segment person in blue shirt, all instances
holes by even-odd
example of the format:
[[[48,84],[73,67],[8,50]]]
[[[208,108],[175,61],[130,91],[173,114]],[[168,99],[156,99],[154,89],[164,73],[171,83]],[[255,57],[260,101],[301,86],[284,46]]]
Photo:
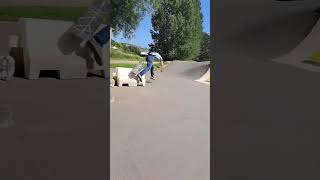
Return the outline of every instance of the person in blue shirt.
[[[142,76],[146,74],[149,70],[151,74],[151,79],[154,80],[155,80],[154,70],[154,66],[153,62],[156,61],[160,61],[161,63],[160,69],[162,73],[163,63],[163,59],[160,54],[159,54],[155,52],[153,52],[153,48],[152,47],[147,55],[146,59],[147,63],[147,66],[137,75],[140,82],[142,82]]]

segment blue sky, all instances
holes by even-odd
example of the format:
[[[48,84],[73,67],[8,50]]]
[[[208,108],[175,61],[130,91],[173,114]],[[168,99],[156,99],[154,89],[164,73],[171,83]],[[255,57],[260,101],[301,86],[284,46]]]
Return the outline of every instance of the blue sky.
[[[148,47],[148,44],[152,42],[152,38],[150,32],[152,28],[151,20],[151,16],[150,14],[146,14],[143,20],[141,21],[139,26],[135,33],[134,37],[130,39],[124,38],[121,34],[113,38],[115,41],[133,44],[136,45],[143,47]],[[203,16],[203,23],[204,31],[208,33],[210,33],[210,0],[201,0],[201,9]]]

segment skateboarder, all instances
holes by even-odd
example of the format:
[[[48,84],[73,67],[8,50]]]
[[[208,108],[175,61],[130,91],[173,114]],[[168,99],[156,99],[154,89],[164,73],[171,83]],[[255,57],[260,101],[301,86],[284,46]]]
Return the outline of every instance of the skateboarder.
[[[153,62],[156,60],[161,62],[161,66],[160,67],[162,73],[163,63],[163,59],[160,54],[159,54],[155,52],[153,52],[153,48],[152,47],[147,55],[146,59],[147,63],[147,65],[137,76],[140,82],[142,82],[142,76],[148,72],[149,70],[151,74],[151,79],[154,80],[155,80],[154,71],[154,67]]]
[[[70,29],[70,32],[80,38],[82,41],[79,46],[83,48],[88,45],[88,47],[93,51],[94,58],[98,65],[104,65],[103,49],[103,45],[107,43],[110,38],[110,26],[104,26],[97,34],[96,32],[100,27],[101,25],[105,23],[105,16],[109,16],[110,8],[111,5],[105,0],[95,0],[93,4],[84,15],[79,18]]]

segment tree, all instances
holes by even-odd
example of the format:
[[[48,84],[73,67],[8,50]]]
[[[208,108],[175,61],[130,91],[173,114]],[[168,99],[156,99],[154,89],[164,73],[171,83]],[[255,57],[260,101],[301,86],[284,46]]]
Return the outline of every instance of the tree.
[[[178,59],[194,59],[199,56],[200,50],[200,46],[202,39],[202,29],[203,31],[202,22],[202,16],[200,2],[199,0],[161,0],[155,9],[153,14],[152,19],[153,30],[151,30],[151,34],[154,41],[154,46],[155,50],[162,54],[164,58],[169,60]]]
[[[203,40],[202,40],[200,53],[197,59],[199,61],[210,61],[210,48],[211,50],[210,44],[211,38],[210,40],[210,35],[208,33],[204,32],[203,33]]]
[[[112,10],[111,15],[111,26],[115,35],[120,34],[118,33],[122,32],[125,38],[131,38],[137,28],[139,24],[146,12],[151,11],[152,7],[157,7],[157,1],[155,0],[112,0],[111,3]]]

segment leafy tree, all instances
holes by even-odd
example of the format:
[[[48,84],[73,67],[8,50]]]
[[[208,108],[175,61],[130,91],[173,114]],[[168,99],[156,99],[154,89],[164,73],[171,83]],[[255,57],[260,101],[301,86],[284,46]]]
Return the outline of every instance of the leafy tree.
[[[197,59],[199,61],[210,61],[210,48],[211,50],[210,44],[211,38],[210,40],[210,35],[208,33],[204,32],[203,33],[203,39],[201,45],[201,49],[200,54]]]
[[[169,60],[178,59],[194,59],[199,56],[200,51],[200,47],[202,39],[202,29],[203,31],[202,22],[202,16],[200,2],[199,0],[161,0],[154,8],[154,12],[152,18],[153,31],[151,29],[151,34],[154,41],[154,49],[163,55],[164,58]]]
[[[111,26],[115,35],[120,34],[118,33],[122,32],[125,38],[131,38],[145,14],[147,12],[152,10],[152,7],[157,7],[157,3],[158,4],[156,0],[112,0],[111,3],[112,10],[111,15]]]

